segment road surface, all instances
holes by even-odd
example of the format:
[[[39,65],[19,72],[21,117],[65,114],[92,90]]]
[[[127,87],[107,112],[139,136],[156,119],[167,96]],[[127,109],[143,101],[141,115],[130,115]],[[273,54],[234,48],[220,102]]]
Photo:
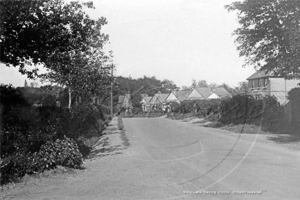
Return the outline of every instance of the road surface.
[[[108,137],[105,145],[98,149],[98,157],[92,160],[87,160],[85,164],[88,169],[76,173],[36,180],[36,185],[31,182],[24,186],[5,192],[6,198],[21,199],[273,199],[300,199],[300,152],[287,150],[273,145],[257,142],[254,134],[251,140],[242,140],[239,134],[235,134],[222,130],[202,127],[198,125],[165,118],[129,118],[124,120],[125,130],[121,135],[115,128]]]

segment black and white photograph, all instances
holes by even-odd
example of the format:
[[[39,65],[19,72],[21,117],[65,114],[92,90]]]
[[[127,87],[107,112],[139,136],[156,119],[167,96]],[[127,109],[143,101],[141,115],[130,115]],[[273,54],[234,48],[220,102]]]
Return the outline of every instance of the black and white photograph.
[[[300,200],[300,0],[0,0],[0,200],[213,200]]]

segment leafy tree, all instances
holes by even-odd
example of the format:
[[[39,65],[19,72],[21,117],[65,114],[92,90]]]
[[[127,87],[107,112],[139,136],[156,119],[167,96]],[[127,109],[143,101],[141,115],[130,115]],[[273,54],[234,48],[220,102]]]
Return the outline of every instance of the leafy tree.
[[[209,86],[209,87],[214,88],[218,87],[218,84],[214,83],[210,83]]]
[[[75,91],[82,94],[87,94],[98,95],[104,92],[111,80],[108,76],[110,76],[108,62],[111,57],[106,55],[102,49],[108,40],[108,35],[102,33],[100,28],[107,23],[106,19],[102,17],[97,20],[91,19],[84,11],[85,8],[94,8],[93,3],[89,2],[85,3],[75,2],[66,3],[62,0],[43,0],[39,1],[33,0],[26,0],[14,1],[4,0],[0,1],[1,17],[1,27],[0,44],[1,52],[0,61],[6,63],[7,66],[18,66],[21,73],[26,74],[31,78],[37,75],[37,67],[30,71],[25,68],[25,64],[30,65],[41,64],[48,69],[48,73],[41,76],[42,78],[66,87],[69,89],[69,108],[71,104],[71,93]]]
[[[289,78],[300,78],[300,70],[299,66],[300,62],[300,1],[296,0],[245,0],[242,2],[235,2],[224,7],[229,11],[236,11],[240,27],[235,30],[233,34],[237,36],[235,40],[239,52],[241,57],[245,57],[245,65],[251,65],[260,70],[264,70],[272,72],[276,75],[280,75]]]
[[[177,87],[175,83],[173,81],[165,79],[166,80],[164,80],[161,82],[163,87],[167,90],[170,91],[177,90],[180,88],[178,87]]]

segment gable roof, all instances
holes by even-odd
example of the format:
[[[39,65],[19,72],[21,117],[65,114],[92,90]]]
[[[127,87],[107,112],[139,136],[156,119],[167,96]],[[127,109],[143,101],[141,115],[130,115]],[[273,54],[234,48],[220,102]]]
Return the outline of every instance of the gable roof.
[[[123,103],[125,96],[124,95],[120,95],[118,99],[118,103],[121,104]]]
[[[194,89],[196,90],[206,99],[212,94],[211,89],[207,87],[195,87]]]
[[[130,94],[126,94],[124,95],[120,95],[118,101],[118,107],[121,108],[131,108],[133,107],[130,99]]]
[[[216,87],[218,88],[213,88],[212,91],[214,93],[220,97],[223,98],[221,97],[231,96],[231,94],[223,87]]]
[[[186,101],[187,96],[188,96],[186,91],[173,91],[173,93],[180,102],[184,101],[185,99]]]
[[[166,99],[169,95],[169,94],[156,93],[155,95],[154,93],[154,95],[150,101],[151,104],[155,104],[164,103]]]
[[[151,101],[152,97],[144,96],[146,97],[143,97],[142,101],[143,101],[147,104]]]
[[[160,103],[164,103],[167,98],[169,95],[170,94],[159,94],[158,99],[158,100]]]
[[[269,77],[274,76],[270,73],[272,72],[258,71],[256,72],[246,79],[248,80],[260,78]]]

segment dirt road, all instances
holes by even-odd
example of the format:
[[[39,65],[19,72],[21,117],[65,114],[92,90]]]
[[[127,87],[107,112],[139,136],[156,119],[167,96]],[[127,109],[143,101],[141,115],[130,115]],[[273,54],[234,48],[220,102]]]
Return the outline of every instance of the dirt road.
[[[132,118],[124,120],[125,132],[120,133],[114,125],[110,126],[107,136],[94,152],[95,157],[85,161],[86,170],[54,175],[49,178],[29,178],[27,182],[18,184],[12,189],[2,191],[0,196],[4,199],[41,199],[45,200],[60,199],[198,199],[300,199],[300,152],[286,149],[256,141],[258,135],[253,135],[252,139],[243,140],[241,135],[221,130],[201,127],[197,125],[164,118]]]

